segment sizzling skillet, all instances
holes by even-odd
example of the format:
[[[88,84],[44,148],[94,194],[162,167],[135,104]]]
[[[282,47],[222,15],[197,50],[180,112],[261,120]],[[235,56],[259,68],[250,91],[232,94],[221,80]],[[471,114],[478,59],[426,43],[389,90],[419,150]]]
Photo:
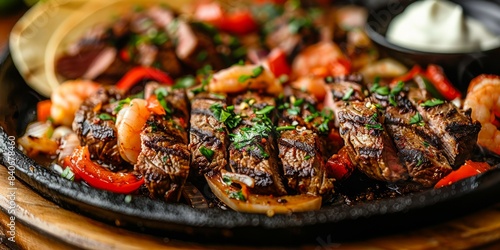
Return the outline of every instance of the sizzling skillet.
[[[73,182],[58,176],[10,146],[8,136],[19,136],[28,123],[35,118],[34,112],[36,103],[41,97],[26,85],[13,65],[10,56],[4,54],[0,72],[0,92],[2,96],[0,106],[0,122],[2,126],[0,133],[0,163],[5,166],[14,166],[16,170],[16,177],[26,183],[41,195],[63,207],[109,223],[119,222],[123,227],[157,235],[200,241],[231,241],[242,244],[253,244],[273,242],[277,244],[290,244],[302,242],[312,242],[328,238],[336,241],[358,239],[436,223],[499,201],[496,194],[500,189],[500,171],[496,169],[486,173],[437,190],[429,190],[396,198],[361,203],[351,206],[343,204],[325,206],[317,211],[269,217],[265,215],[240,213],[232,211],[224,211],[216,208],[206,209],[195,209],[183,204],[170,204],[140,196],[134,197],[129,203],[125,202],[125,196],[91,188],[81,183]],[[208,186],[202,192],[209,192]]]

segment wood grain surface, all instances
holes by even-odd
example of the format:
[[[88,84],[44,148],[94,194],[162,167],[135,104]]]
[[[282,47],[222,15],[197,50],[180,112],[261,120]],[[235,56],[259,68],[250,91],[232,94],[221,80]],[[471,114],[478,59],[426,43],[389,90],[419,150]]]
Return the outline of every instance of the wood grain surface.
[[[209,245],[166,238],[161,238],[130,231],[94,220],[64,209],[45,199],[33,191],[19,180],[14,180],[14,186],[10,186],[7,169],[0,165],[0,240],[4,246],[21,249],[73,249],[77,248],[88,249],[230,249],[254,249],[250,246],[225,245],[222,243]],[[500,249],[500,203],[472,214],[441,224],[424,228],[409,232],[364,240],[357,242],[329,242],[331,239],[320,239],[314,244],[293,247],[297,249],[459,249],[479,248],[484,249]],[[15,205],[15,243],[8,240],[10,217],[8,211],[11,205],[12,187],[14,187]],[[281,247],[258,247],[262,249],[286,249]]]

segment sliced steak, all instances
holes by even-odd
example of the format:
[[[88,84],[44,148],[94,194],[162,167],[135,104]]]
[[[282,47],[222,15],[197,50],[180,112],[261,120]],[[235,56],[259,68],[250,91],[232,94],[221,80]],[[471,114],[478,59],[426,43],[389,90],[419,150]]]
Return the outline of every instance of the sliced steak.
[[[405,165],[411,178],[415,181],[426,187],[431,187],[438,181],[449,173],[452,169],[446,158],[442,152],[423,137],[416,131],[421,131],[428,126],[423,121],[419,121],[419,115],[417,111],[413,109],[410,110],[392,106],[386,107],[385,122],[388,133],[392,137],[398,152],[399,158]]]
[[[457,168],[463,164],[465,160],[470,158],[477,141],[478,135],[482,125],[476,121],[473,122],[470,115],[472,110],[463,111],[459,111],[458,108],[448,101],[441,104],[430,105],[426,105],[426,100],[433,101],[425,90],[412,89],[409,94],[409,99],[421,115],[425,121],[438,137],[450,164],[453,168]]]
[[[232,131],[231,138],[231,143],[229,147],[229,162],[230,167],[233,172],[250,176],[255,180],[255,186],[250,190],[254,193],[262,194],[283,195],[287,193],[281,179],[281,174],[279,170],[279,162],[277,158],[277,151],[275,145],[275,140],[273,134],[273,123],[272,118],[276,117],[274,109],[265,114],[258,113],[265,111],[268,106],[275,106],[274,98],[254,93],[246,93],[235,98],[233,102],[235,109],[235,113],[244,117],[240,125]]]
[[[111,170],[119,170],[128,166],[121,158],[118,150],[117,135],[114,119],[113,110],[116,105],[116,100],[123,99],[123,93],[119,90],[113,87],[104,87],[97,90],[95,94],[84,101],[80,108],[76,113],[72,126],[82,145],[88,146],[91,158],[109,166]]]
[[[223,122],[217,120],[211,108],[219,105],[223,107],[227,106],[225,98],[217,95],[212,95],[205,93],[200,93],[191,102],[190,136],[191,168],[201,174],[206,174],[210,176],[219,172],[227,166],[227,149],[229,144],[229,140],[226,127]],[[211,152],[214,155],[210,156]],[[203,153],[208,151],[210,153]]]
[[[189,174],[190,153],[188,146],[187,122],[189,118],[188,115],[188,106],[184,90],[174,90],[166,88],[168,94],[164,97],[169,111],[166,116],[154,115],[150,116],[141,134],[141,153],[139,154],[138,161],[134,168],[138,172],[144,176],[145,184],[149,191],[152,197],[162,198],[168,201],[179,201],[181,190]]]
[[[326,137],[320,135],[318,127],[324,122],[329,123],[323,119],[315,109],[315,100],[308,95],[303,96],[301,92],[297,91],[290,98],[286,98],[288,101],[284,108],[278,124],[280,129],[296,127],[278,132],[278,143],[279,157],[282,163],[284,177],[286,178],[288,187],[301,194],[324,195],[332,194],[333,185],[331,179],[327,178],[325,161],[330,156],[325,153],[327,147]]]
[[[340,134],[343,139],[350,158],[357,165],[358,169],[370,177],[378,180],[394,182],[407,179],[408,175],[406,170],[399,161],[396,151],[392,142],[383,125],[380,121],[380,116],[376,108],[368,102],[350,102],[343,111],[339,112],[340,130]]]
[[[341,111],[344,110],[348,102],[357,101],[363,101],[365,97],[362,85],[356,82],[346,81],[342,81],[342,79],[336,79],[339,81],[334,81],[331,83],[327,84],[327,93],[325,99],[325,106],[329,108],[334,112],[335,122],[335,126],[338,127],[340,122],[338,118]]]

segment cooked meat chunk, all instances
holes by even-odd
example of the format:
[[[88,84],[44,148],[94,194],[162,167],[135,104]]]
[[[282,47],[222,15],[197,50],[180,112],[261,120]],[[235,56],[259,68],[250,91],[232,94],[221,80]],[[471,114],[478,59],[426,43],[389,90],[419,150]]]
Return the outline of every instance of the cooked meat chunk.
[[[173,90],[169,88],[164,88],[167,93],[163,98],[169,111],[166,116],[154,115],[150,116],[141,134],[141,151],[139,155],[137,164],[133,168],[144,176],[145,183],[152,197],[160,197],[168,201],[179,201],[181,190],[189,174],[190,158],[190,153],[188,146],[187,122],[189,117],[187,111],[187,102],[184,90]]]
[[[123,98],[123,93],[115,88],[111,87],[104,87],[97,90],[95,94],[84,101],[80,108],[76,113],[72,126],[82,145],[87,145],[92,159],[109,166],[111,170],[117,170],[128,166],[121,158],[118,150],[117,137],[117,132],[113,118],[113,110],[116,105],[115,100],[119,100]]]
[[[330,124],[330,119],[323,117],[315,108],[316,100],[311,96],[295,90],[282,106],[284,108],[281,114],[278,128],[289,128],[278,133],[278,141],[279,157],[283,166],[283,174],[287,181],[288,187],[301,194],[324,195],[331,194],[333,187],[332,180],[327,178],[325,162],[329,155],[327,155],[327,137],[320,134],[328,134],[328,130],[334,124]]]
[[[398,151],[399,158],[406,167],[411,178],[415,181],[426,187],[432,186],[443,177],[447,175],[452,169],[446,158],[441,151],[416,132],[417,130],[421,131],[428,126],[420,118],[420,114],[413,109],[409,110],[393,106],[389,106],[386,110],[385,117],[386,127],[389,134],[392,138]]]
[[[224,97],[222,100],[220,96],[212,95],[205,93],[201,93],[194,97],[191,103],[190,136],[191,166],[193,169],[201,174],[211,175],[219,172],[227,166],[227,149],[229,144],[229,140],[226,127],[223,122],[217,120],[212,109],[217,106],[224,107],[227,105]]]
[[[344,141],[346,148],[353,163],[357,165],[358,169],[370,177],[378,180],[394,182],[407,179],[408,175],[405,169],[399,161],[396,151],[392,142],[383,125],[380,121],[380,116],[375,108],[372,108],[370,103],[364,102],[350,102],[343,111],[339,112],[340,130],[340,134]]]
[[[358,101],[363,101],[365,97],[362,86],[358,82],[344,81],[337,79],[339,80],[334,82],[327,85],[327,93],[325,99],[325,106],[330,108],[334,112],[335,122],[335,126],[338,127],[340,122],[338,118],[341,111],[345,109],[347,102]]]
[[[247,175],[255,179],[255,186],[250,190],[254,193],[278,195],[285,195],[286,191],[281,179],[281,174],[279,170],[279,163],[277,157],[277,151],[272,133],[272,120],[270,119],[275,117],[274,112],[275,102],[273,98],[255,93],[247,93],[236,97],[233,103],[235,107],[235,113],[244,117],[240,125],[232,131],[231,142],[229,149],[229,161],[231,170],[237,173]],[[269,112],[264,113],[265,109]]]
[[[481,127],[480,123],[471,119],[471,110],[463,112],[458,110],[458,108],[449,102],[436,103],[436,100],[431,99],[425,90],[412,89],[409,94],[409,100],[414,104],[418,111],[422,116],[424,120],[438,137],[450,164],[454,168],[461,166],[466,159],[470,159],[471,154],[476,146],[477,137]]]

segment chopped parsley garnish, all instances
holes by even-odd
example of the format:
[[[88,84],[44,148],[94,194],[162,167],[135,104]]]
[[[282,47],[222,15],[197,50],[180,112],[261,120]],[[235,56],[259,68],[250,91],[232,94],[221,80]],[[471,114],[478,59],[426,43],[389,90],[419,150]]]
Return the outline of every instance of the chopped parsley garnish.
[[[308,155],[307,154],[304,158],[304,160],[308,160],[312,158],[312,156]]]
[[[241,149],[244,147],[254,143],[258,140],[257,139],[270,137],[269,136],[272,131],[272,123],[271,125],[264,123],[257,122],[251,127],[247,127],[241,128],[239,133],[235,134],[230,134],[230,138],[234,145],[237,150]]]
[[[243,83],[248,80],[253,78],[257,78],[259,76],[263,73],[264,69],[262,65],[260,65],[258,66],[252,70],[252,74],[250,75],[242,75],[238,77],[238,81],[239,83]]]
[[[303,104],[304,103],[304,99],[302,98],[300,99],[298,99],[293,102],[293,106],[297,107]]]
[[[166,88],[162,87],[158,87],[154,92],[160,104],[164,109],[167,114],[172,114],[173,112],[173,110],[169,107],[167,103],[166,98],[168,96],[168,92]]]
[[[222,180],[227,186],[228,184],[228,186],[232,184],[232,179],[230,177],[224,175],[222,176]]]
[[[404,87],[404,83],[403,81],[399,81],[396,86],[392,89],[390,93],[394,95],[396,95],[400,93],[403,89]]]
[[[215,103],[210,106],[210,110],[213,112],[214,116],[218,121],[222,122],[230,129],[232,129],[238,126],[242,120],[242,118],[234,113],[234,106],[228,106],[225,110],[221,103]]]
[[[385,86],[380,86],[382,87],[379,87],[374,91],[378,94],[385,96],[389,94],[390,92],[389,87]]]
[[[420,158],[419,157],[417,164],[416,165],[417,167],[422,165],[423,164],[423,160]]]
[[[300,107],[298,107],[294,106],[294,107],[287,109],[288,113],[291,115],[299,115],[300,111]]]
[[[115,121],[116,120],[115,117],[114,117],[107,113],[100,113],[99,115],[98,113],[98,118],[104,121],[109,120]]]
[[[177,79],[175,83],[172,87],[174,89],[188,88],[194,86],[196,82],[195,78],[192,76],[187,76],[185,77],[184,77]]]
[[[383,106],[382,105],[377,103],[378,104],[374,104],[374,106],[378,109],[383,109]]]
[[[394,106],[397,106],[398,105],[395,99],[395,95],[391,94],[390,94],[388,99],[390,104]]]
[[[128,98],[118,101],[118,104],[116,108],[115,106],[114,112],[117,113],[122,109],[123,109],[123,106],[127,104],[130,104],[131,100],[130,98]]]
[[[425,107],[432,107],[440,105],[444,103],[444,101],[439,99],[430,99],[432,100],[428,100],[423,103],[420,104],[420,106]]]
[[[304,17],[295,17],[297,18],[293,18],[289,21],[288,28],[291,34],[295,34],[299,33],[301,29],[306,28],[312,27],[312,21],[310,18]]]
[[[268,114],[269,113],[273,110],[274,110],[274,106],[270,105],[268,106],[267,106],[261,109],[262,110],[255,111],[255,114],[260,115]]]
[[[276,131],[282,131],[289,130],[293,130],[297,127],[290,125],[288,126],[280,126],[276,127]]]
[[[333,118],[333,113],[332,111],[328,109],[323,109],[319,114],[322,118],[323,120],[321,121],[323,122],[318,125],[317,126],[318,131],[321,133],[328,133],[330,130],[329,124],[330,122]]]
[[[421,114],[417,112],[415,115],[410,118],[410,124],[416,124],[420,126],[424,126],[425,124],[425,122],[423,120]]]
[[[368,129],[383,130],[384,130],[381,124],[367,124],[364,126]]]
[[[430,146],[431,145],[427,142],[425,141],[421,143],[425,146],[424,147],[428,148]]]
[[[230,198],[242,201],[246,201],[246,199],[241,190],[240,191],[232,192],[229,193],[229,198]]]
[[[201,146],[199,149],[200,153],[203,155],[210,161],[212,160],[214,153],[214,151],[205,147],[206,146]]]
[[[74,181],[74,178],[75,176],[70,167],[66,167],[62,173],[61,172],[61,177],[65,178],[69,180]]]
[[[354,92],[354,89],[353,88],[349,88],[346,92],[342,98],[343,101],[348,101]]]

